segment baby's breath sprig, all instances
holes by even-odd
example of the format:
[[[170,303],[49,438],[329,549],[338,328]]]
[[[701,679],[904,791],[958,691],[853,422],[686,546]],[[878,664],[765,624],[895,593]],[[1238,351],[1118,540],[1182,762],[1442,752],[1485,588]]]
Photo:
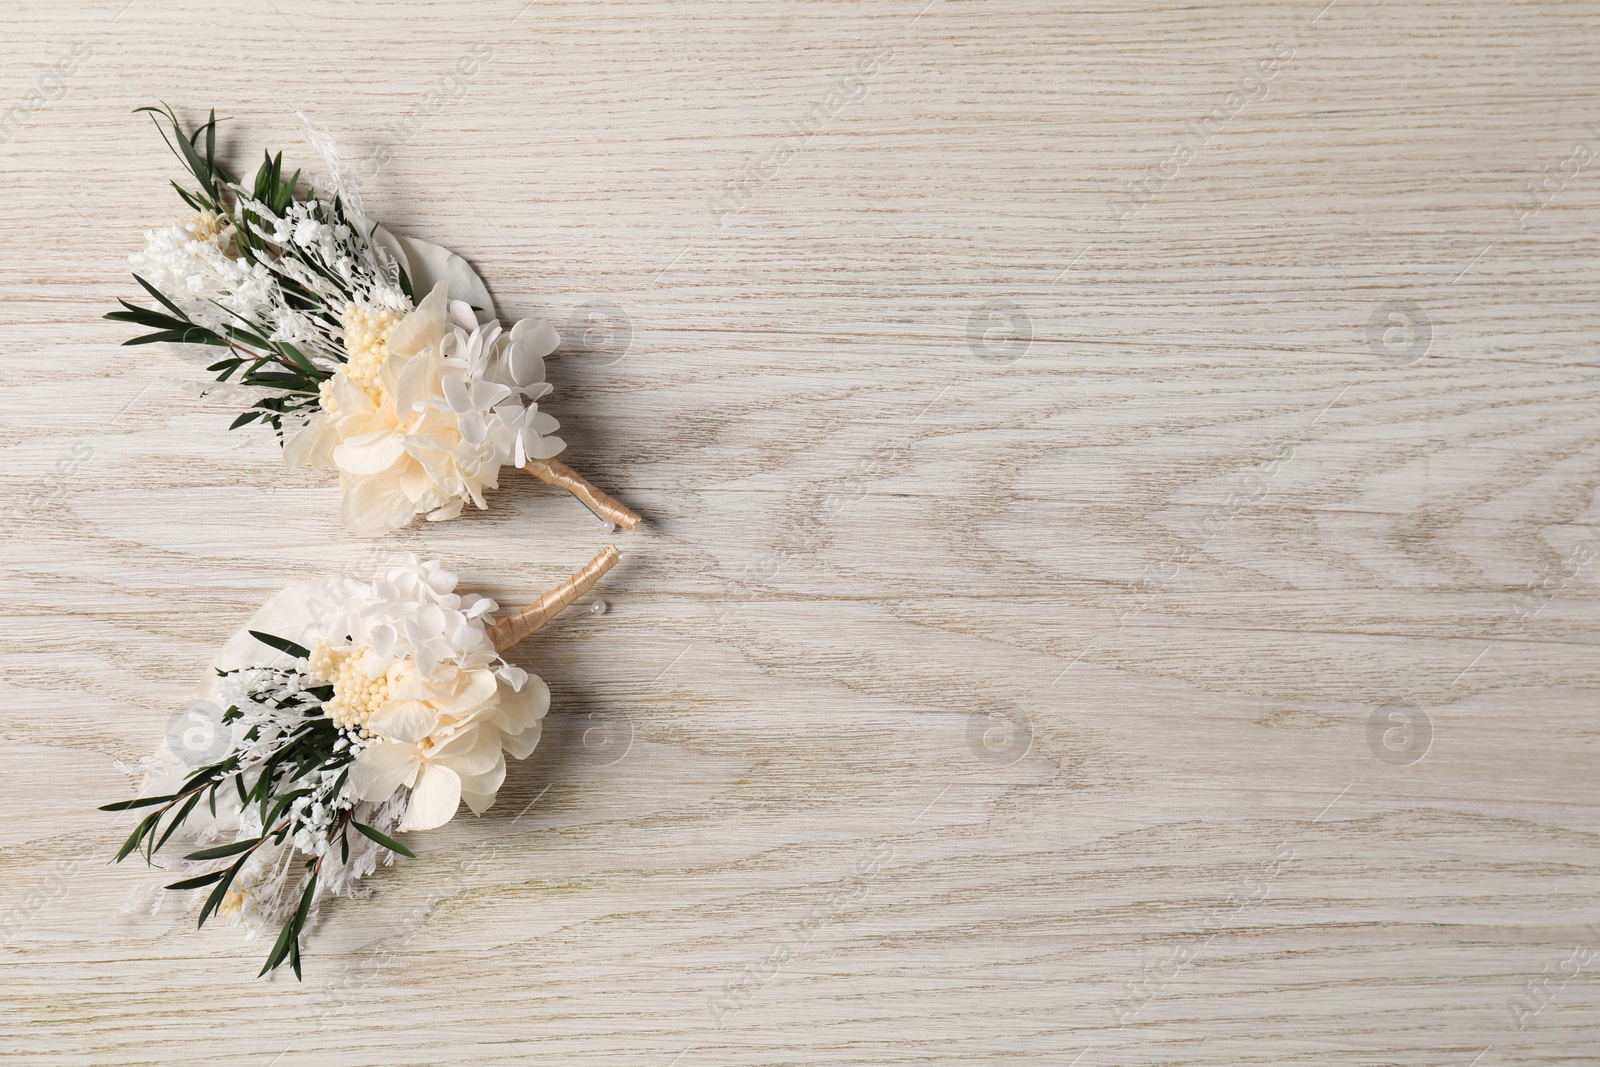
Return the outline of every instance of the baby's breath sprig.
[[[229,428],[263,420],[282,434],[284,415],[317,410],[323,384],[345,361],[342,320],[351,304],[379,299],[409,306],[409,278],[356,224],[336,192],[325,199],[300,190],[300,170],[284,177],[282,153],[266,152],[249,186],[240,184],[216,157],[218,120],[213,109],[206,122],[188,131],[170,106],[136,108],[151,117],[166,143],[195,179],[193,188],[170,183],[194,216],[167,231],[152,231],[146,251],[135,256],[135,279],[158,306],[150,309],[121,299],[122,309],[104,316],[150,329],[125,345],[167,342],[227,348],[228,355],[206,367],[216,378],[266,390]]]
[[[223,726],[240,731],[238,744],[222,759],[193,771],[174,792],[102,805],[107,812],[156,807],[139,822],[114,858],[118,862],[142,850],[148,865],[204,801],[215,819],[220,798],[243,836],[234,841],[189,852],[182,859],[193,865],[228,859],[225,865],[166,885],[172,891],[211,888],[199,913],[199,927],[218,912],[241,911],[247,892],[268,913],[283,917],[281,931],[260,973],[266,974],[286,962],[301,977],[300,938],[330,866],[349,866],[351,854],[350,830],[391,852],[414,859],[412,851],[374,827],[355,818],[360,805],[347,789],[350,765],[363,744],[359,736],[338,726],[324,712],[335,696],[334,687],[299,668],[310,656],[304,647],[273,635],[251,631],[256,640],[296,658],[298,666],[284,669],[256,667],[217,672],[240,699],[223,713]],[[306,855],[299,883],[291,885],[286,872],[297,853]]]

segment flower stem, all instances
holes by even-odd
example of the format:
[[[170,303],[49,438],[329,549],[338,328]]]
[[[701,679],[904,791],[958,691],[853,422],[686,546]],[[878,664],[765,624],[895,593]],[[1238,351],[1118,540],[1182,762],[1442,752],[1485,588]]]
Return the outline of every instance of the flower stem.
[[[559,613],[595,586],[601,577],[617,563],[620,557],[615,547],[608,544],[582,568],[565,580],[562,584],[519,612],[498,621],[488,629],[497,651],[506,651],[545,625]]]
[[[639,516],[580,476],[559,459],[531,460],[523,469],[543,482],[568,491],[586,505],[599,517],[625,529],[632,529],[641,521]]]

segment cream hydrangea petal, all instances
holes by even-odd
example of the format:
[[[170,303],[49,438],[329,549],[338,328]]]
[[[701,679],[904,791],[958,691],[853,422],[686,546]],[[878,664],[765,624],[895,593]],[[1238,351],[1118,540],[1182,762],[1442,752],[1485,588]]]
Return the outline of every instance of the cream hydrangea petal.
[[[403,490],[398,477],[385,477],[381,475],[363,478],[346,477],[341,508],[341,517],[347,528],[361,536],[374,536],[384,534],[405,525],[416,512],[413,503]]]
[[[320,470],[333,465],[332,452],[338,441],[334,425],[334,418],[328,414],[319,412],[292,438],[284,445],[284,461],[289,468],[304,467]]]
[[[440,360],[431,353],[425,353],[410,360],[395,376],[395,405],[398,417],[403,414],[407,416],[419,410],[425,402],[437,398],[439,391]]]
[[[331,378],[329,389],[333,400],[342,417],[369,415],[376,411],[376,404],[361,386],[349,378],[344,371],[340,370]]]
[[[380,430],[349,438],[334,448],[333,458],[340,470],[348,474],[358,476],[378,475],[390,469],[406,453],[404,436],[388,430]]]
[[[408,670],[395,680],[392,687],[392,694],[397,698],[431,702],[436,699],[446,697],[455,692],[458,684],[455,672],[445,671],[436,676],[427,676],[414,670]]]
[[[446,521],[458,517],[462,511],[465,503],[462,499],[457,498],[444,505],[428,513],[426,519],[433,522]]]
[[[496,793],[478,794],[462,789],[462,800],[466,802],[474,814],[480,815],[485,811],[492,807],[496,799]]]
[[[499,731],[490,725],[479,722],[458,730],[434,746],[428,754],[431,760],[450,766],[462,775],[480,774],[490,770],[501,757]]]
[[[401,469],[400,478],[400,488],[412,503],[414,511],[430,509],[435,506],[436,498],[442,498],[443,494],[439,493],[436,484],[429,476],[424,466],[411,456]]]
[[[542,723],[536,721],[530,726],[517,734],[506,734],[502,736],[502,744],[506,752],[516,759],[525,759],[533,752],[542,736]]]
[[[454,817],[461,798],[461,778],[455,771],[431,759],[424,764],[415,782],[407,809],[398,829],[404,831],[432,829],[445,824]]]
[[[506,734],[517,734],[536,724],[547,713],[550,703],[550,693],[547,683],[539,676],[529,674],[520,691],[511,689],[508,685],[499,686],[496,722]]]
[[[494,700],[499,684],[493,672],[485,668],[462,671],[454,692],[447,696],[435,697],[431,702],[439,711],[454,715],[460,715],[483,706]]]
[[[380,801],[388,799],[399,787],[413,785],[421,765],[415,745],[392,742],[380,742],[364,748],[351,763],[349,785],[360,800]]]
[[[369,723],[369,728],[378,735],[392,741],[403,742],[418,742],[430,735],[439,726],[439,715],[428,704],[413,700],[390,700]]]
[[[392,330],[388,339],[388,349],[391,356],[411,357],[438,343],[448,327],[446,312],[448,297],[448,283],[440,279],[415,309],[404,317]]]
[[[482,800],[486,798],[488,803],[473,807],[474,813],[480,813],[492,804],[496,793],[503,783],[506,776],[506,768],[503,755],[496,746],[495,752],[496,760],[494,765],[487,770],[476,774],[461,774],[461,780],[463,797],[470,793]]]

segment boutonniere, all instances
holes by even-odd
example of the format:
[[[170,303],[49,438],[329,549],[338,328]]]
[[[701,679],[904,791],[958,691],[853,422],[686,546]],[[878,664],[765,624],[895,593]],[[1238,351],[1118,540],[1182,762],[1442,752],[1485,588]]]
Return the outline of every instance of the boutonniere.
[[[178,866],[184,875],[166,889],[205,891],[198,923],[220,914],[254,933],[282,924],[261,974],[287,962],[301,975],[301,936],[324,897],[358,895],[360,880],[396,855],[416,858],[393,834],[437,828],[453,818],[462,800],[477,814],[490,808],[505,777],[507,756],[521,760],[533,752],[551,698],[545,682],[502,659],[502,655],[594,586],[619,558],[610,545],[555,589],[522,611],[491,622],[495,601],[456,591],[457,577],[434,562],[407,561],[368,580],[345,578],[295,585],[272,597],[218,655],[206,696],[220,709],[225,751],[213,762],[170,776],[154,794],[103,806],[108,811],[150,808],[117,853],[117,862],[140,851],[152,865],[157,852],[176,837],[191,848]]]
[[[303,189],[299,170],[285,177],[281,153],[268,153],[249,185],[236,180],[216,159],[217,117],[187,133],[171,108],[144,108],[198,185],[172,185],[190,213],[181,222],[146,233],[146,248],[129,256],[135,279],[158,306],[149,309],[129,302],[105,317],[152,330],[125,343],[171,342],[226,350],[208,367],[219,379],[262,389],[262,395],[234,421],[232,428],[263,421],[284,437],[288,465],[337,471],[343,488],[342,519],[353,532],[375,536],[403,526],[420,514],[433,521],[455,518],[468,502],[481,509],[504,466],[515,466],[576,496],[607,523],[632,529],[639,517],[556,459],[565,447],[555,418],[538,407],[551,390],[543,361],[561,341],[551,323],[527,318],[502,328],[485,285],[462,258],[433,243],[397,235],[366,219],[356,187],[343,179],[332,138],[307,124],[309,139],[330,172],[325,189]]]

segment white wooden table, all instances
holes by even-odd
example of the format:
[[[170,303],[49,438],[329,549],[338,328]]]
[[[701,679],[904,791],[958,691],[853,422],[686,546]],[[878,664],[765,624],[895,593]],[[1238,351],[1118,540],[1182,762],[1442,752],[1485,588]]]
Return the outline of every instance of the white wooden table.
[[[45,1064],[1079,1065],[1508,1065],[1600,1063],[1597,733],[1600,516],[1600,3],[1463,0],[1160,4],[1083,0],[817,2],[81,4],[25,0],[0,14],[0,470],[0,799],[0,1061]],[[377,877],[371,899],[330,907],[310,943],[305,982],[253,978],[267,946],[149,897],[161,873],[106,863],[129,821],[94,810],[134,788],[124,769],[160,741],[215,648],[281,584],[407,552],[436,557],[509,605],[534,595],[608,539],[576,502],[523,478],[482,513],[367,544],[337,526],[335,486],[283,468],[270,432],[226,430],[240,403],[173,351],[119,347],[127,331],[98,317],[135,291],[124,258],[176,214],[176,165],[135,105],[224,114],[227,156],[248,169],[266,145],[309,167],[291,105],[328,124],[361,171],[373,217],[466,254],[509,316],[549,315],[568,339],[551,368],[570,461],[647,516],[603,590],[607,614],[573,614],[519,654],[555,691],[547,741],[511,773],[495,810],[412,840],[420,856]]]

